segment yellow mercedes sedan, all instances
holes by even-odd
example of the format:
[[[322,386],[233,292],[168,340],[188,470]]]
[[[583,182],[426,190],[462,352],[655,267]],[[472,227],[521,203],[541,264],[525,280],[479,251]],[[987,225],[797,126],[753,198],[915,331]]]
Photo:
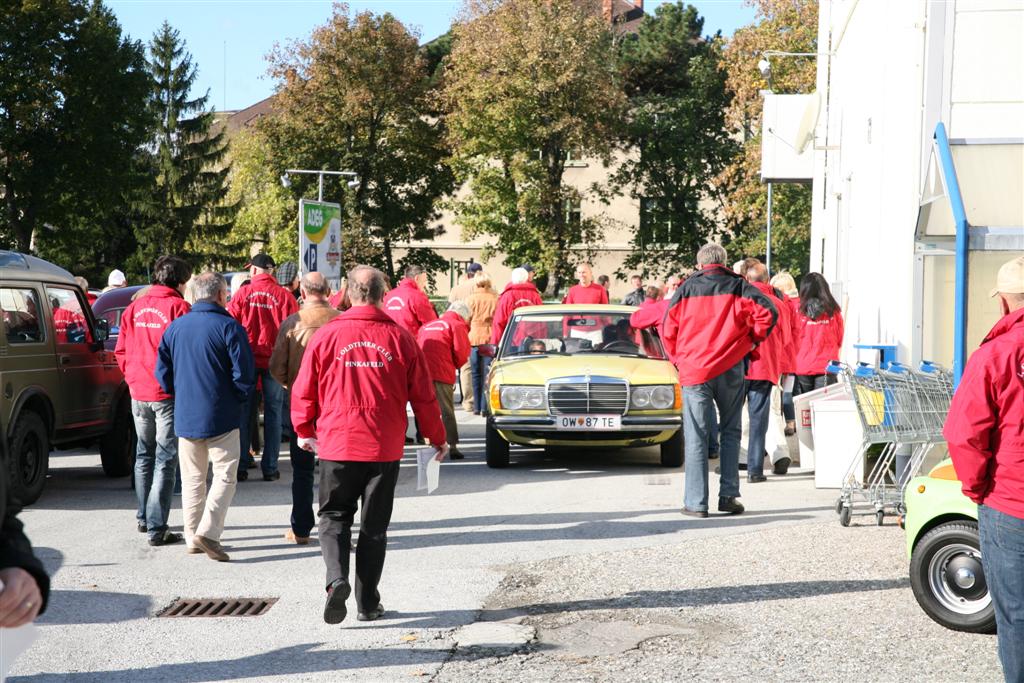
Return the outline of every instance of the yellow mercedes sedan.
[[[661,465],[674,468],[682,465],[681,393],[676,370],[668,358],[655,328],[635,329],[629,323],[635,307],[611,305],[547,305],[517,308],[496,348],[488,379],[486,462],[493,469],[509,466],[511,444],[548,447],[619,448],[659,445]]]

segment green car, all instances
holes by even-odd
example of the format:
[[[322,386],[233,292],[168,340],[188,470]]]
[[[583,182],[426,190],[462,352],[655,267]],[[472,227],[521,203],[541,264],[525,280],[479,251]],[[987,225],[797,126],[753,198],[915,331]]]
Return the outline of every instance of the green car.
[[[928,475],[915,478],[907,486],[905,492],[906,513],[903,524],[906,529],[912,590],[919,604],[932,619],[950,629],[978,633],[993,633],[995,629],[995,616],[983,569],[977,520],[977,505],[964,496],[951,461],[947,459],[931,470]]]

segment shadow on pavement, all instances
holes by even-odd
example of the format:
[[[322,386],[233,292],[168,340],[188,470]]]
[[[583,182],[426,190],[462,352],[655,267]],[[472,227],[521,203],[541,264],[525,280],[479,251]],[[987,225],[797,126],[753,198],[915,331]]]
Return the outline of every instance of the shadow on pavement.
[[[97,624],[113,623],[150,618],[152,610],[152,602],[151,597],[137,594],[82,590],[52,590],[47,610],[37,621],[42,625]]]
[[[402,628],[456,628],[472,621],[500,621],[522,617],[569,612],[667,608],[672,609],[742,604],[756,602],[810,598],[829,595],[901,589],[909,588],[909,579],[902,577],[893,579],[871,580],[802,581],[734,586],[721,586],[670,591],[639,591],[612,598],[533,604],[501,609],[483,609],[473,620],[466,611],[406,613],[392,612],[390,617],[395,620],[408,620],[400,624]]]
[[[419,666],[428,667],[440,665],[451,652],[446,649],[420,649],[416,648],[359,650],[316,649],[331,646],[327,643],[308,643],[268,651],[261,654],[225,660],[175,663],[145,668],[98,671],[83,673],[43,673],[29,677],[11,677],[8,681],[120,681],[161,680],[189,683],[245,679],[274,676],[296,676],[340,670],[365,669],[377,669],[387,672],[389,667],[404,666]],[[398,673],[394,671],[391,680],[398,678]]]

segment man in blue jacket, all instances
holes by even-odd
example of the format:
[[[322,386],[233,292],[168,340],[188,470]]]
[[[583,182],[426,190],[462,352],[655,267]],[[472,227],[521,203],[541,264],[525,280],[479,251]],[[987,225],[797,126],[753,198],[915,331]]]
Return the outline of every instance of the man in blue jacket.
[[[221,274],[208,272],[197,277],[193,286],[196,301],[190,313],[174,320],[164,333],[159,348],[155,376],[165,391],[174,396],[174,430],[180,440],[178,446],[182,480],[182,499],[188,553],[205,553],[217,562],[230,560],[220,543],[227,511],[235,492],[240,451],[239,429],[244,407],[255,385],[254,359],[245,329],[226,311],[228,286]],[[213,482],[207,498],[206,473],[210,461],[213,467]]]

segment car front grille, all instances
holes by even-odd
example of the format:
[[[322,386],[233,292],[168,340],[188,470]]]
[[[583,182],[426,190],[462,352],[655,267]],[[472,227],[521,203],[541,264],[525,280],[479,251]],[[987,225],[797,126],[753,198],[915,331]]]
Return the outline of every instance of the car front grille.
[[[548,384],[548,401],[549,411],[551,415],[574,414],[625,414],[628,404],[628,387],[624,381],[611,378],[592,378],[591,381],[554,381]]]

